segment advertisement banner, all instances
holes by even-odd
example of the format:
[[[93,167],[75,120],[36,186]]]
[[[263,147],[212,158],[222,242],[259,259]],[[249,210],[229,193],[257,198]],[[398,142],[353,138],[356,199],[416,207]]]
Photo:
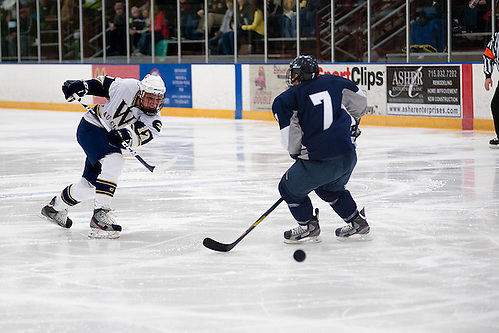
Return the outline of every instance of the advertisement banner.
[[[338,75],[354,82],[365,94],[367,98],[367,114],[372,115],[386,115],[386,66],[374,64],[370,65],[355,65],[349,64],[339,65],[334,64],[330,65],[319,65],[320,73]]]
[[[192,108],[192,89],[191,66],[190,64],[144,64],[140,66],[140,74],[142,78],[147,74],[155,73],[161,76],[164,81],[167,88],[163,105],[165,107],[175,107]]]
[[[113,77],[127,78],[131,78],[140,79],[140,72],[139,65],[95,65],[95,63],[92,67],[93,78],[106,75]],[[104,104],[107,102],[107,98],[94,96],[93,101],[94,104]]]
[[[286,71],[289,65],[250,65],[250,80],[249,84],[250,90],[250,109],[253,111],[271,111],[271,109],[274,98],[287,89],[287,86],[285,81],[286,75]]]
[[[344,77],[352,81],[358,85],[360,89],[364,91],[368,99],[368,114],[385,114],[386,92],[385,65],[366,65],[362,66],[342,65],[319,65],[320,74],[332,74]],[[250,108],[255,111],[270,111],[274,98],[287,89],[286,78],[286,72],[290,65],[250,65]]]
[[[387,115],[408,116],[443,117],[458,118],[462,116],[460,77],[461,75],[459,66],[387,66]]]

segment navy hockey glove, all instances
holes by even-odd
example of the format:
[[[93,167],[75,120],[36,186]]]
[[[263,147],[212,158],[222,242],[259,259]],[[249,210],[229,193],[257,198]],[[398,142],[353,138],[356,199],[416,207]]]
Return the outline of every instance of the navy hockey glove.
[[[123,146],[123,142],[126,142],[129,146],[131,143],[131,137],[129,131],[126,129],[121,129],[119,130],[111,130],[108,134],[108,143],[112,146],[119,148],[124,148]]]
[[[85,81],[81,80],[66,80],[62,86],[62,90],[67,101],[71,102],[75,100],[74,94],[78,95],[79,97],[83,97],[88,91],[88,85]]]
[[[351,134],[352,142],[355,142],[358,136],[359,137],[361,135],[361,131],[358,127],[360,122],[360,118],[356,119],[355,120],[355,124],[351,126],[350,131],[351,129]]]

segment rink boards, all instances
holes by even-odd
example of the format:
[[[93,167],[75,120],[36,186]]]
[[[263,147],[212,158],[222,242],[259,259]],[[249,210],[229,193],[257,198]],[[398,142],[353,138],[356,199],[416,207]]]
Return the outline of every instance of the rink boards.
[[[271,109],[274,98],[286,88],[285,78],[288,64],[153,64],[119,65],[85,64],[0,64],[0,108],[73,111],[83,112],[81,106],[65,102],[61,89],[62,83],[68,79],[86,79],[102,75],[121,77],[141,78],[148,73],[156,73],[162,76],[168,88],[162,112],[164,116],[203,117],[238,119],[273,120]],[[368,100],[368,114],[362,120],[363,124],[370,125],[441,128],[471,130],[493,130],[490,104],[498,78],[493,76],[494,86],[489,92],[484,89],[483,64],[366,64],[352,63],[348,64],[320,64],[320,74],[333,74],[345,77],[353,81],[366,93]],[[104,99],[87,95],[83,100],[89,104],[104,103]]]

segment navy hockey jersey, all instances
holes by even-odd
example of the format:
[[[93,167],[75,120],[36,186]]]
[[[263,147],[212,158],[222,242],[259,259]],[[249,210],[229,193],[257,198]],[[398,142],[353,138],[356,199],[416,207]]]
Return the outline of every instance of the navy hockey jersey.
[[[353,118],[359,118],[366,113],[367,101],[365,94],[351,81],[339,76],[326,74],[292,87],[275,98],[272,107],[274,115],[280,126],[282,143],[293,158],[316,160],[328,160],[342,155],[355,149],[351,139],[350,126],[355,123]]]

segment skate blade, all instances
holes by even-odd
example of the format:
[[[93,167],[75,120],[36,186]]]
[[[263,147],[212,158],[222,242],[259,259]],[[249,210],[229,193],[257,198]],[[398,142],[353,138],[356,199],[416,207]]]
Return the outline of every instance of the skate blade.
[[[284,239],[284,243],[287,244],[295,244],[314,243],[319,243],[322,241],[320,237],[318,236],[314,237],[309,237],[299,240],[294,240]]]
[[[495,145],[489,144],[489,147],[492,149],[499,149],[499,145]]]
[[[373,239],[373,237],[369,234],[356,234],[349,237],[337,237],[337,240],[341,242],[361,242],[372,241]]]
[[[91,228],[91,230],[87,237],[90,239],[116,239],[120,237],[120,232],[118,231],[106,231],[94,228]]]

